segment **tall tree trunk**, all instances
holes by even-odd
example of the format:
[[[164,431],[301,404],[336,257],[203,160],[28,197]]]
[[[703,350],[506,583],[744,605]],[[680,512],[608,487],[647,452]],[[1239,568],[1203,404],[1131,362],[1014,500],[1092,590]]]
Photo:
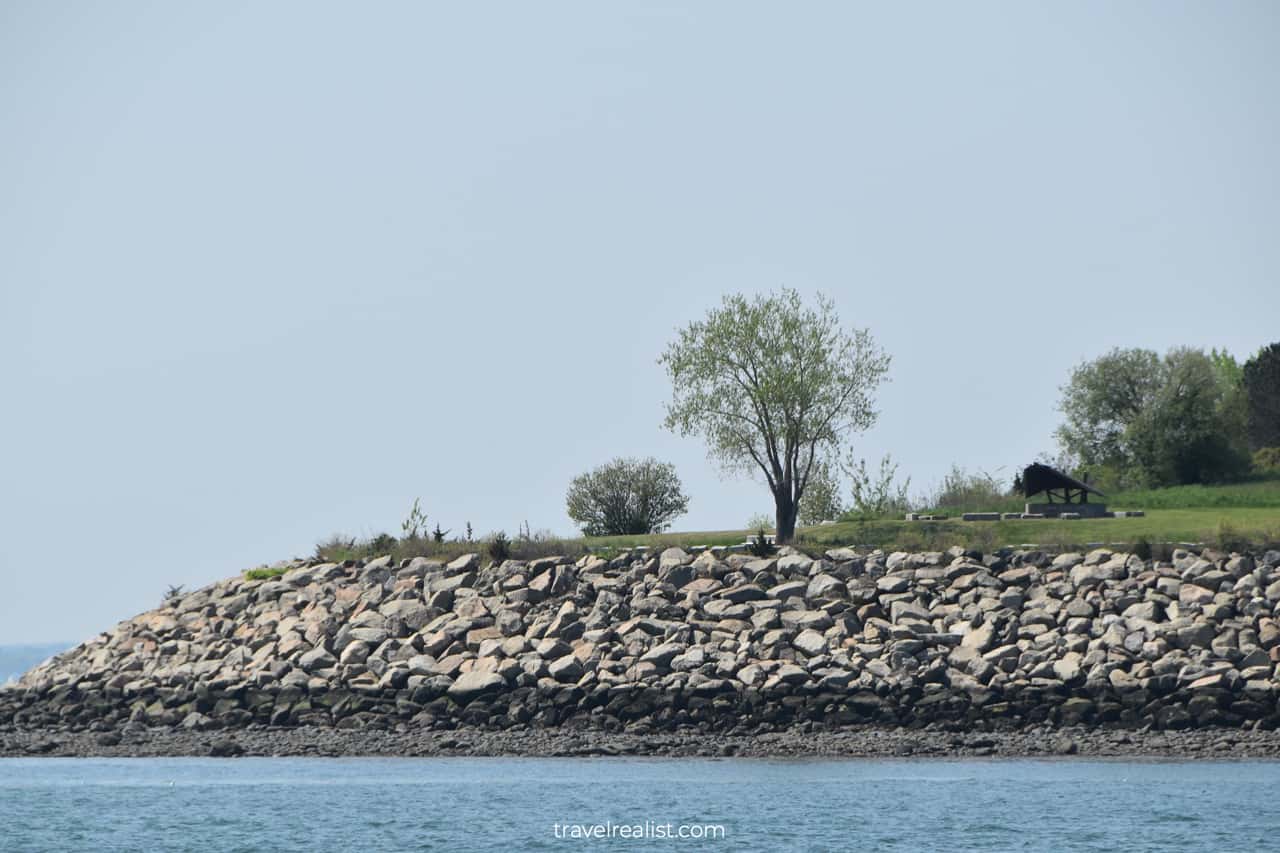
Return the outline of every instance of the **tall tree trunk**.
[[[781,544],[791,541],[794,537],[798,505],[791,496],[790,484],[785,485],[774,492],[776,512],[775,518],[776,524],[776,541]]]

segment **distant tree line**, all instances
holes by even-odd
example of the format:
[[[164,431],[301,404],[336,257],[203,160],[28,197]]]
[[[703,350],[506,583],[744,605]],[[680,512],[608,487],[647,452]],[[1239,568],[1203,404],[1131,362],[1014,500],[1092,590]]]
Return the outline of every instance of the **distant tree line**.
[[[1265,472],[1280,451],[1280,342],[1263,348],[1241,366],[1230,353],[1181,347],[1161,355],[1146,349],[1115,349],[1076,368],[1062,391],[1060,408],[1066,418],[1056,433],[1065,455],[1096,481],[1116,487],[1153,487],[1238,480],[1254,471]]]

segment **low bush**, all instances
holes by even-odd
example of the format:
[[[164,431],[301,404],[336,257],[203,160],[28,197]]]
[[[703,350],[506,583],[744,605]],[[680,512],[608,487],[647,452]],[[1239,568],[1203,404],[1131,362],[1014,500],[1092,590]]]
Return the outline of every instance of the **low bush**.
[[[761,558],[766,558],[776,553],[777,547],[767,539],[768,535],[763,527],[760,527],[756,534],[749,538],[748,551],[754,556]]]
[[[245,578],[251,580],[267,580],[281,576],[288,570],[283,567],[277,567],[273,568],[264,567],[244,571]]]
[[[316,544],[314,558],[326,562],[342,562],[349,559],[356,559],[364,557],[369,550],[368,543],[361,546],[354,537],[346,537],[336,534]]]
[[[866,459],[854,459],[851,452],[843,467],[851,482],[852,507],[843,517],[851,520],[864,519],[878,519],[901,515],[911,510],[911,503],[908,497],[910,478],[899,482],[897,478],[898,465],[892,462],[891,456],[887,454],[883,457],[875,474],[867,470]]]
[[[585,536],[646,534],[664,531],[674,519],[687,512],[689,502],[673,465],[650,458],[644,459],[619,458],[574,478],[566,495],[567,515],[580,526]]]
[[[1002,486],[994,476],[985,472],[971,473],[957,465],[953,465],[951,470],[945,475],[941,484],[920,502],[922,510],[944,514],[959,514],[965,512],[997,511],[1002,512],[1020,511],[1023,507],[1023,498]]]
[[[1280,447],[1266,447],[1260,449],[1253,454],[1252,465],[1255,471],[1262,474],[1272,476],[1280,475]]]
[[[550,556],[568,556],[576,559],[587,552],[586,542],[577,539],[565,540],[546,530],[532,531],[522,524],[520,537],[512,540],[501,530],[477,542],[464,539],[441,539],[434,530],[423,536],[410,536],[400,539],[384,533],[365,540],[343,535],[335,535],[317,544],[313,559],[325,562],[342,562],[350,560],[366,560],[382,556],[391,556],[395,562],[420,557],[447,561],[467,553],[485,553],[499,562],[506,559],[527,560]]]
[[[1222,519],[1218,524],[1214,543],[1218,549],[1227,552],[1236,552],[1247,551],[1251,544],[1250,538],[1228,520]]]
[[[503,531],[498,531],[490,536],[487,543],[487,551],[491,559],[497,562],[502,562],[511,558],[511,543],[509,539]]]

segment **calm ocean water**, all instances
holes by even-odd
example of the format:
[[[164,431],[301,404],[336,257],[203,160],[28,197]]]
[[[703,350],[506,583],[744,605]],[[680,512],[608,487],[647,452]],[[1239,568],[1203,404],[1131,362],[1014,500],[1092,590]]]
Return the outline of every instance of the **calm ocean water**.
[[[1185,763],[1070,761],[829,761],[584,759],[0,759],[0,850],[186,851],[615,850],[697,849],[826,850],[1264,850],[1280,840],[1280,763]],[[681,832],[701,840],[673,838]]]

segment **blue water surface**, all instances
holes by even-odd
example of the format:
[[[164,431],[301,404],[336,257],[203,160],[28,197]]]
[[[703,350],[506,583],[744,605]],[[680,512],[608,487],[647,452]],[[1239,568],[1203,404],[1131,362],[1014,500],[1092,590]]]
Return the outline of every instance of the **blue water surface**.
[[[0,759],[0,850],[184,851],[621,850],[910,850],[1180,851],[1265,850],[1280,844],[1280,763],[1007,760],[801,761],[737,759],[266,758],[216,759],[32,759]],[[622,825],[639,827],[640,839],[619,836]],[[663,832],[703,836],[699,839],[654,837]],[[607,837],[580,838],[588,830]]]

